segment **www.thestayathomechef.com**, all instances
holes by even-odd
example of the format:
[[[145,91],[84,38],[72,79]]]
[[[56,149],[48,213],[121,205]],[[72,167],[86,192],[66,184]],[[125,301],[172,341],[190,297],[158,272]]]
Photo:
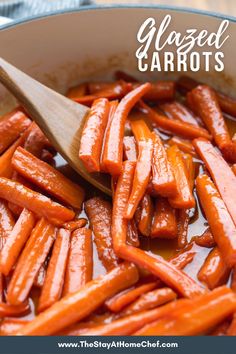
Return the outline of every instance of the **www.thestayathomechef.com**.
[[[58,347],[61,348],[103,348],[108,350],[112,348],[178,348],[178,343],[174,342],[162,342],[159,340],[152,342],[148,340],[143,340],[139,342],[132,342],[121,340],[108,342],[100,341],[96,340],[92,342],[89,342],[85,340],[82,340],[77,342],[71,343],[73,342],[65,343],[67,342],[62,343],[58,343]]]

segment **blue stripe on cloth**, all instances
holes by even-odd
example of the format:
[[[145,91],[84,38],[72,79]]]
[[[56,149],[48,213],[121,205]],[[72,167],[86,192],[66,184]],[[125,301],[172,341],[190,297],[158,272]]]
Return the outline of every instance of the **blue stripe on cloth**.
[[[29,16],[37,15],[59,10],[65,10],[70,8],[74,8],[78,7],[82,5],[90,5],[92,1],[88,0],[32,0],[11,0],[13,1],[8,1],[0,4],[0,16],[7,17],[14,19],[20,19],[25,18]]]

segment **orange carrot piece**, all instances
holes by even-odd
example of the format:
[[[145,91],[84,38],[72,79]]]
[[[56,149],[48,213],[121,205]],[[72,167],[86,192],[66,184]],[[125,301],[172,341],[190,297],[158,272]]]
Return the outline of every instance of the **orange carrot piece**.
[[[132,136],[125,136],[123,141],[124,149],[124,156],[125,160],[133,161],[137,161],[137,148],[135,138]]]
[[[28,302],[17,305],[13,305],[6,303],[0,303],[0,318],[3,317],[15,317],[24,315],[30,312],[30,307]]]
[[[198,236],[194,236],[192,239],[196,244],[202,247],[212,248],[213,247],[217,244],[216,243],[212,234],[209,227],[203,233],[202,235]]]
[[[189,243],[184,249],[180,251],[169,259],[169,262],[179,269],[184,269],[186,265],[187,265],[192,262],[196,254],[196,252],[194,248],[194,243]]]
[[[149,310],[162,305],[171,301],[175,300],[177,296],[176,294],[172,289],[168,288],[162,288],[160,289],[156,289],[146,293],[142,294],[139,298],[124,309],[120,314],[122,317],[125,316],[131,315],[142,311]]]
[[[104,98],[99,99],[95,100],[87,117],[82,133],[79,151],[79,156],[84,165],[88,172],[100,172],[100,158],[102,150],[102,143],[108,119],[110,105],[108,100]]]
[[[218,324],[236,310],[236,296],[231,290],[224,286],[223,286],[195,299],[178,311],[173,311],[169,316],[158,321],[149,324],[134,334],[137,335],[185,335],[197,335],[204,334],[210,330],[214,326]]]
[[[175,94],[175,83],[172,81],[156,81],[158,82],[153,82],[152,81],[150,90],[144,95],[144,100],[150,101],[154,101],[168,99],[173,99]],[[134,83],[133,86],[134,88],[140,86],[140,84],[138,83]]]
[[[168,160],[166,151],[159,136],[154,133],[152,134],[154,146],[153,154],[152,167],[152,184],[155,191],[160,195],[165,197],[175,196],[178,192],[177,186],[175,178],[171,164]]]
[[[71,99],[79,98],[85,96],[87,93],[88,85],[85,83],[80,83],[79,85],[69,88],[68,92],[67,90],[66,96]]]
[[[72,232],[73,231],[74,231],[79,228],[81,228],[85,226],[86,226],[87,222],[87,219],[83,218],[78,218],[80,219],[75,220],[65,223],[61,226],[64,226],[62,227]]]
[[[130,335],[141,328],[147,324],[167,316],[174,310],[183,308],[186,304],[191,301],[184,299],[179,299],[181,300],[171,302],[155,309],[145,311],[128,316],[111,322],[111,323],[98,326],[89,329],[82,334],[88,336],[95,335]]]
[[[31,123],[30,119],[26,116],[23,112],[16,108],[12,112],[8,113],[2,117],[1,116],[0,123],[0,154],[12,144],[19,136]]]
[[[230,272],[230,268],[226,265],[222,256],[218,248],[219,247],[215,247],[208,255],[198,273],[198,278],[201,282],[206,284],[210,290],[211,290],[226,283],[229,277]]]
[[[23,144],[25,139],[25,135],[23,135],[11,145],[0,157],[0,176],[2,177],[11,178],[13,174],[12,157],[17,147]]]
[[[168,140],[168,144],[172,146],[173,145],[177,145],[179,149],[183,152],[187,153],[193,156],[193,157],[197,157],[194,147],[190,141],[188,140],[182,139],[178,137],[175,136]]]
[[[68,256],[70,243],[70,231],[69,231],[62,228],[58,231],[56,240],[54,244],[51,257],[48,266],[45,279],[40,296],[39,301],[37,312],[41,312],[51,306],[60,299],[62,291],[64,281],[64,277],[66,268],[66,264]]]
[[[226,335],[231,336],[235,336],[236,334],[236,314],[234,314],[233,319],[228,329],[227,330]]]
[[[185,106],[179,102],[177,101],[173,101],[173,102],[161,104],[160,107],[169,118],[177,120],[194,125],[195,126],[199,126],[198,122],[195,115]]]
[[[169,198],[170,205],[175,208],[180,208],[189,209],[195,207],[195,201],[194,197],[192,193],[191,186],[189,180],[187,171],[180,151],[177,146],[172,146],[167,149],[167,155],[173,169],[174,174],[177,185],[178,191],[177,196]]]
[[[150,196],[151,195],[145,194],[141,202],[141,210],[140,219],[138,223],[138,228],[142,235],[147,236],[149,236],[150,235],[152,222],[153,216],[153,203]]]
[[[73,211],[53,201],[47,197],[39,193],[32,190],[17,182],[2,177],[0,180],[0,198],[10,201],[14,200],[14,203],[32,211],[39,216],[44,216],[53,223],[58,224],[62,224],[62,223],[73,219],[75,215]]]
[[[123,263],[105,275],[100,277],[99,278],[88,283],[81,289],[73,294],[69,294],[40,314],[33,320],[30,323],[23,327],[14,334],[18,335],[50,335],[56,333],[60,330],[86,317],[103,304],[106,299],[113,296],[118,292],[136,283],[138,279],[138,272],[136,267],[129,263]]]
[[[7,291],[7,299],[10,304],[15,305],[21,304],[27,297],[33,284],[35,278],[41,266],[45,260],[49,252],[55,238],[55,227],[49,224],[45,219],[38,220],[38,222],[32,232],[21,254],[9,284]]]
[[[124,290],[123,292],[117,294],[113,297],[109,299],[105,302],[106,307],[111,311],[117,313],[121,311],[121,310],[141,296],[141,295],[158,287],[158,282],[152,282],[144,284],[138,286],[138,285],[134,288]]]
[[[17,318],[4,318],[2,322],[1,321],[0,331],[0,335],[3,336],[12,335],[15,331],[19,329],[23,326],[27,324],[30,321]]]
[[[216,150],[210,142],[204,139],[196,139],[193,143],[200,157],[201,157],[210,173],[226,206],[236,226],[236,205],[234,196],[236,195],[236,177],[227,163],[222,157]],[[227,188],[224,187],[227,186]]]
[[[24,149],[28,151],[32,154],[39,158],[42,158],[43,151],[46,149],[46,152],[49,147],[50,151],[52,149],[52,145],[51,144],[47,138],[41,130],[36,124],[34,121],[30,126],[27,132],[27,136],[23,145]]]
[[[127,234],[127,244],[131,246],[138,247],[140,246],[139,235],[138,236],[138,231],[136,223],[134,219],[130,219],[128,223]]]
[[[150,84],[146,83],[135,89],[127,94],[120,102],[117,108],[111,123],[107,136],[107,140],[104,149],[103,161],[106,169],[111,175],[119,175],[122,169],[123,147],[124,130],[127,117],[129,113],[133,107],[150,88]]]
[[[59,200],[68,204],[75,208],[80,209],[84,198],[84,192],[82,188],[70,180],[54,168],[48,164],[40,160],[36,157],[21,147],[18,147],[15,152],[12,159],[12,164],[15,170],[24,177],[50,194],[54,196]]]
[[[167,199],[165,198],[159,197],[156,201],[155,205],[155,209],[153,221],[151,229],[151,234],[150,234],[152,238],[157,238],[172,239],[177,237],[177,223],[175,211],[170,205]]]
[[[66,269],[64,285],[63,290],[63,296],[67,295],[79,290],[81,288],[92,279],[93,271],[93,260],[92,237],[92,233],[90,229],[81,228],[76,230],[72,233],[70,246],[67,264]]]
[[[21,214],[14,227],[6,239],[6,241],[0,253],[0,272],[4,274],[4,275],[8,275],[16,262],[20,253],[26,242],[31,233],[35,223],[35,218],[32,212],[31,212],[26,209],[24,209]]]
[[[214,184],[211,180],[207,175],[202,175],[197,177],[196,181],[197,191],[198,196],[203,209],[212,232],[214,238],[218,246],[224,260],[229,267],[231,267],[236,264],[236,228],[227,209],[216,188]]]
[[[13,216],[11,212],[4,201],[0,200],[0,250],[1,250],[8,236],[11,232],[15,224],[15,221]]]
[[[108,271],[117,266],[118,264],[118,258],[115,253],[113,249],[112,242],[111,229],[112,207],[110,203],[106,201],[99,197],[95,197],[85,202],[85,209],[87,214],[94,234],[94,238],[99,258],[106,269]]]
[[[125,96],[123,95],[127,93],[127,83],[122,80],[118,80],[120,81],[110,82],[92,82],[88,83],[88,86],[89,94],[96,94],[101,92],[108,91],[114,92],[114,94],[119,95],[119,97]]]
[[[192,139],[200,137],[203,137],[210,140],[212,138],[211,137],[207,130],[201,127],[197,127],[190,124],[179,121],[172,120],[158,113],[147,105],[142,102],[141,107],[143,108],[141,108],[144,113],[148,114],[149,119],[159,128],[163,129],[175,135],[179,135],[183,137],[183,138]]]
[[[138,144],[138,148],[139,152],[135,171],[133,180],[133,184],[131,192],[126,209],[125,214],[126,219],[132,219],[140,201],[141,201],[145,193],[150,177],[153,152],[153,143],[150,132],[146,124],[143,120],[138,120],[136,121],[132,121],[131,124],[132,130],[135,136],[135,138]]]
[[[189,215],[189,211],[185,209],[179,209],[177,213],[177,233],[178,245],[178,249],[184,248],[187,244],[188,240],[187,241],[188,231],[189,222],[190,218]]]

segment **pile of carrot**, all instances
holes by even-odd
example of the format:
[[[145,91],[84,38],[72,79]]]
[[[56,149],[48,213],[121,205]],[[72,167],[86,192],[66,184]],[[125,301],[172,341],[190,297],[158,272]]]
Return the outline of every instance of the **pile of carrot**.
[[[105,196],[85,184],[68,172],[68,166],[59,166],[57,152],[40,129],[20,106],[0,118],[0,335],[236,335],[236,172],[236,100],[188,77],[182,77],[177,81],[140,82],[122,71],[117,71],[113,82],[86,82],[68,90],[66,97],[90,107],[82,131],[78,154],[88,172],[110,174],[112,197]],[[234,132],[227,119],[235,120]],[[199,218],[204,226],[198,230]]]

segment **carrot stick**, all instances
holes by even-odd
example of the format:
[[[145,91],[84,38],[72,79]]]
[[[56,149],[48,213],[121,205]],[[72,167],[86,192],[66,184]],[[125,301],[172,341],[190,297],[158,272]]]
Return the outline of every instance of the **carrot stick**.
[[[15,331],[19,329],[23,326],[29,322],[29,320],[24,320],[17,318],[6,318],[1,322],[0,331],[0,335],[3,336],[10,335],[14,333]]]
[[[46,274],[46,265],[45,263],[47,262],[44,262],[41,266],[34,280],[34,281],[33,285],[38,288],[42,288],[45,280]]]
[[[42,290],[40,295],[38,307],[38,312],[41,312],[51,306],[60,299],[64,281],[64,277],[66,268],[66,264],[68,256],[70,243],[70,231],[69,231],[62,228],[58,231],[56,240],[54,244],[52,253],[47,270],[45,279]]]
[[[135,171],[133,180],[133,184],[131,192],[126,209],[125,214],[126,219],[132,219],[140,201],[141,201],[145,193],[150,177],[153,152],[153,143],[150,132],[146,124],[143,120],[136,121],[132,121],[131,124],[132,130],[135,136],[135,138],[138,144],[138,148],[139,152]]]
[[[169,288],[163,288],[159,289],[156,289],[143,294],[135,301],[125,308],[120,314],[120,316],[124,316],[133,315],[132,314],[151,309],[176,299],[176,295],[177,296],[175,292]]]
[[[184,299],[179,299],[181,300],[171,302],[158,308],[131,315],[111,322],[112,323],[102,325],[89,329],[82,334],[88,336],[95,335],[130,335],[141,328],[146,324],[151,323],[159,319],[167,316],[174,310],[184,308],[185,304],[191,301]]]
[[[224,286],[223,286],[195,299],[178,311],[173,311],[169,316],[151,324],[146,326],[134,334],[137,335],[180,335],[185,336],[205,334],[206,332],[226,318],[236,310],[236,297],[231,290]]]
[[[193,157],[197,157],[194,147],[190,141],[188,140],[182,139],[178,137],[175,136],[168,140],[168,144],[172,146],[175,145],[177,145],[179,149],[183,152],[187,153],[193,156]]]
[[[197,252],[195,251],[194,247],[194,243],[189,243],[184,249],[180,251],[169,259],[168,261],[172,264],[179,269],[184,269],[186,265],[187,265],[192,262]]]
[[[0,154],[14,142],[25,129],[29,126],[31,122],[29,118],[21,111],[17,108],[15,109],[9,113],[5,114],[0,120]]]
[[[118,259],[113,249],[112,244],[111,228],[112,208],[111,204],[99,197],[94,197],[85,202],[85,209],[87,214],[94,234],[94,238],[99,258],[107,271],[110,270],[118,265]]]
[[[24,143],[25,137],[23,134],[22,136],[11,145],[0,157],[0,176],[2,177],[11,178],[13,174],[12,158],[13,155],[18,146],[22,145]]]
[[[35,278],[41,266],[45,260],[49,252],[55,238],[55,227],[49,224],[45,219],[38,220],[38,222],[32,232],[21,254],[9,284],[7,291],[7,299],[10,304],[15,305],[21,304],[26,299],[33,284]]]
[[[187,123],[191,124],[195,126],[199,126],[198,122],[195,115],[185,106],[179,102],[177,101],[173,101],[173,102],[161,104],[160,107],[169,118],[173,119]]]
[[[119,95],[119,97],[120,97],[124,96],[127,92],[127,83],[122,80],[118,80],[120,81],[110,82],[92,82],[88,83],[88,86],[89,94],[95,94],[99,93],[100,94],[101,92],[108,91],[114,92],[115,95]]]
[[[144,95],[144,100],[150,101],[154,101],[168,99],[173,99],[175,94],[175,83],[172,81],[159,81],[151,83],[151,87],[149,91]],[[139,86],[141,84],[137,83],[134,83],[133,86],[135,88]]]
[[[158,282],[152,282],[144,284],[134,287],[136,288],[127,289],[122,292],[117,294],[113,297],[109,299],[105,302],[106,307],[111,311],[117,313],[118,313],[124,308],[131,303],[141,296],[143,294],[158,287]]]
[[[71,99],[73,99],[85,96],[87,93],[88,85],[86,83],[82,83],[78,85],[70,88],[69,89],[66,94],[67,97]]]
[[[85,226],[86,226],[87,222],[88,221],[84,218],[79,218],[79,219],[68,222],[63,224],[63,228],[64,228],[72,232],[73,231],[77,230],[75,229],[81,228]]]
[[[127,236],[127,240],[126,240],[128,245],[136,247],[139,247],[140,243],[139,238],[138,231],[135,220],[134,219],[130,219],[128,223]]]
[[[4,303],[0,303],[0,318],[3,317],[15,317],[27,314],[28,312],[29,314],[30,308],[28,301],[27,303],[23,303],[15,306],[10,304]]]
[[[141,109],[144,113],[148,114],[149,119],[159,128],[163,129],[175,135],[179,135],[187,139],[192,139],[200,137],[203,137],[210,140],[212,138],[211,137],[207,130],[201,127],[197,127],[190,124],[179,121],[172,120],[158,113],[147,105],[142,102],[141,106],[142,108]]]
[[[26,138],[23,146],[25,150],[29,151],[32,154],[39,158],[42,158],[42,156],[44,149],[52,149],[52,145],[51,144],[39,127],[37,126],[35,122],[33,122],[30,126],[27,133],[27,137]]]
[[[11,232],[15,224],[15,221],[13,216],[11,212],[4,201],[0,200],[0,243],[0,250],[1,250],[8,236]]]
[[[154,144],[153,156],[152,165],[152,176],[153,174],[152,183],[153,187],[158,194],[165,197],[173,196],[177,194],[177,186],[174,175],[172,167],[168,160],[166,151],[159,136],[153,132],[152,136]]]
[[[77,291],[81,288],[92,279],[93,271],[93,260],[92,237],[92,233],[90,229],[81,228],[76,230],[72,233],[70,246],[67,264],[66,268],[65,279],[63,290],[63,296]]]
[[[200,157],[201,157],[210,173],[213,180],[216,185],[223,200],[234,222],[236,225],[236,207],[235,200],[234,196],[236,195],[236,177],[229,166],[219,153],[215,150],[212,144],[208,141],[204,139],[196,139],[193,143]],[[224,187],[227,186],[227,188]]]
[[[147,236],[149,236],[150,235],[152,222],[153,216],[153,203],[150,196],[151,195],[145,194],[141,202],[141,212],[140,219],[138,223],[138,228],[142,235]]]
[[[133,265],[129,263],[123,263],[105,275],[88,283],[80,290],[72,294],[66,296],[39,315],[31,322],[15,333],[17,335],[50,335],[56,333],[60,330],[86,317],[96,309],[103,304],[106,299],[113,296],[118,292],[128,287],[137,282],[138,278],[137,268]]]
[[[182,208],[187,209],[195,207],[195,201],[192,192],[188,174],[185,165],[180,151],[177,146],[172,146],[167,149],[167,155],[173,169],[174,174],[177,185],[178,191],[177,196],[169,198],[170,205],[175,208]]]
[[[44,216],[52,222],[56,224],[61,224],[74,218],[74,212],[63,206],[53,201],[47,197],[26,187],[19,183],[2,177],[0,180],[0,198],[10,201],[14,200],[14,203],[32,211],[39,216]]]
[[[84,192],[82,188],[67,178],[62,174],[54,168],[48,164],[40,160],[36,157],[21,147],[18,147],[15,152],[12,158],[12,164],[15,170],[24,177],[50,194],[54,196],[59,200],[68,204],[75,208],[80,209],[84,198]]]
[[[127,94],[120,102],[117,108],[114,116],[111,123],[107,136],[107,140],[104,149],[103,161],[106,169],[111,175],[119,175],[122,169],[123,147],[123,141],[125,124],[127,117],[129,113],[133,107],[150,88],[150,84],[146,83],[135,89]]]
[[[132,136],[125,136],[123,140],[124,152],[124,156],[125,160],[136,161],[137,159],[137,148],[135,138]]]
[[[167,199],[160,197],[156,200],[155,204],[155,208],[153,221],[151,229],[151,234],[150,234],[152,238],[158,238],[171,239],[176,238],[177,234],[177,223],[176,218],[175,211],[170,205]]]
[[[102,142],[106,127],[108,119],[109,109],[109,101],[103,97],[99,99],[95,100],[88,115],[82,132],[80,145],[79,152],[79,156],[88,172],[100,172],[100,157],[102,149]]]
[[[8,275],[11,270],[16,262],[19,255],[27,240],[31,233],[35,223],[35,218],[32,212],[31,212],[26,209],[24,209],[11,232],[10,232],[2,249],[0,253],[0,272],[4,274],[4,275]]]
[[[236,334],[236,314],[234,314],[233,319],[228,329],[227,330],[226,335],[231,336],[235,336]]]
[[[197,191],[198,196],[210,227],[214,238],[217,245],[218,246],[224,260],[229,267],[231,267],[236,264],[236,228],[225,205],[218,192],[215,186],[211,180],[207,175],[202,175],[197,177],[196,181]]]
[[[230,272],[230,268],[226,265],[222,256],[218,248],[219,247],[215,247],[208,255],[198,273],[198,278],[201,282],[206,284],[211,290],[226,283],[229,277]]]
[[[202,235],[193,237],[192,240],[198,245],[202,247],[212,248],[213,247],[216,245],[214,238],[209,228],[207,228]]]
[[[189,211],[185,209],[180,209],[178,210],[177,219],[177,233],[178,245],[178,249],[184,248],[186,245],[188,241],[187,239],[188,233],[188,229],[190,217],[189,216]]]

